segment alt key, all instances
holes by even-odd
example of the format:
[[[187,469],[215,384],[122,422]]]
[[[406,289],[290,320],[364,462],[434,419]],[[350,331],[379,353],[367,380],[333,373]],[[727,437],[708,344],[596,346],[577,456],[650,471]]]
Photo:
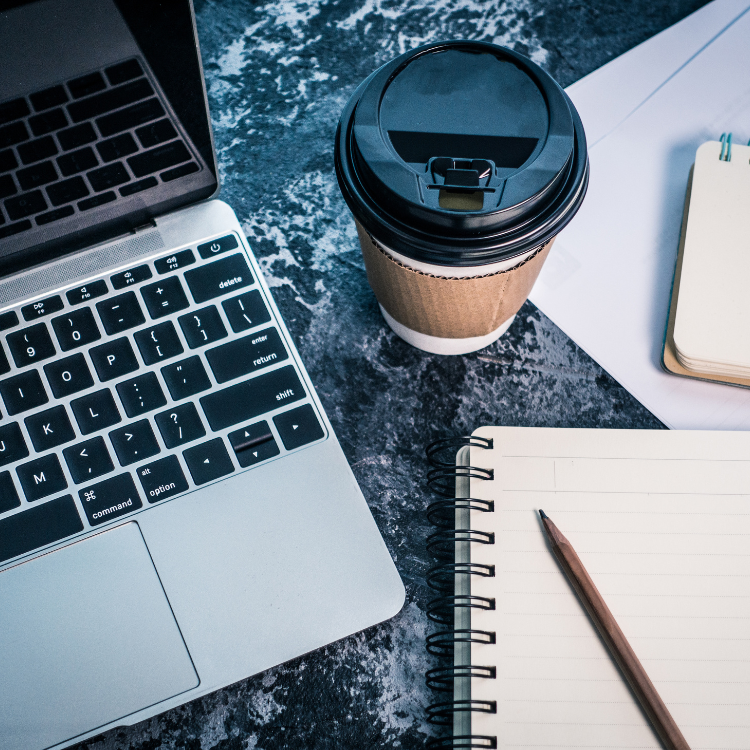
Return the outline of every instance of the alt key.
[[[138,468],[137,474],[149,503],[154,503],[188,490],[188,484],[176,456],[172,455]]]

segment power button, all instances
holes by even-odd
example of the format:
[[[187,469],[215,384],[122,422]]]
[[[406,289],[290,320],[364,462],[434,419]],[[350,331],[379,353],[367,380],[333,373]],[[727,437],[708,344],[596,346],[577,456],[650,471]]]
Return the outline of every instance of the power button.
[[[232,250],[238,247],[238,241],[234,235],[227,235],[227,236],[199,245],[197,249],[202,259],[206,259],[211,258],[222,253]]]

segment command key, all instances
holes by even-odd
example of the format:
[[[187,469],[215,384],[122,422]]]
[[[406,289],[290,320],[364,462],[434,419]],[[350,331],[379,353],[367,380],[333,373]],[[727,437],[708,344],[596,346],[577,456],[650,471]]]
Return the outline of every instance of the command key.
[[[89,522],[93,526],[109,521],[134,511],[142,507],[142,503],[131,475],[126,473],[83,488],[78,493]]]

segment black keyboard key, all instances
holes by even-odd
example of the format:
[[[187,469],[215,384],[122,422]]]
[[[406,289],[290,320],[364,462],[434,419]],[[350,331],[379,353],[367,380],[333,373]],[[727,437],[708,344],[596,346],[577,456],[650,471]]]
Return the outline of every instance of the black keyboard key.
[[[16,122],[9,125],[0,127],[0,148],[4,148],[28,140],[29,135],[24,122]]]
[[[311,405],[307,404],[273,417],[273,420],[286,449],[291,450],[323,438],[324,432]]]
[[[55,348],[44,322],[25,329],[8,334],[6,340],[17,367],[22,367],[39,362],[52,356],[56,353]]]
[[[210,306],[186,315],[180,316],[178,320],[190,348],[194,349],[224,338],[228,335],[216,307]]]
[[[81,434],[89,434],[121,422],[121,417],[113,396],[107,388],[71,402],[71,406],[80,430]]]
[[[133,59],[108,67],[105,71],[107,78],[112,86],[114,86],[124,82],[141,76],[143,72],[139,63],[136,59]]]
[[[98,143],[96,147],[100,157],[103,162],[108,162],[116,160],[132,154],[138,152],[138,146],[132,136],[128,132]]]
[[[57,183],[47,188],[47,194],[53,206],[58,206],[72,202],[83,198],[89,194],[89,190],[85,182],[82,177],[78,176]]]
[[[47,208],[47,204],[41,191],[38,190],[5,200],[5,207],[9,217],[14,221],[43,211]]]
[[[166,171],[160,174],[161,180],[164,182],[169,182],[199,171],[199,167],[194,161]]]
[[[135,132],[141,144],[145,148],[149,148],[177,137],[177,132],[169,119],[163,119],[137,129]]]
[[[97,158],[93,150],[89,147],[85,147],[62,156],[58,157],[57,162],[59,169],[64,176],[70,176],[97,166],[98,162]]]
[[[190,152],[181,141],[174,141],[131,157],[127,159],[128,164],[136,177],[142,177],[192,159]]]
[[[221,303],[233,331],[237,333],[249,329],[270,321],[271,317],[259,292],[254,290]]]
[[[14,195],[18,191],[12,177],[9,175],[5,175],[0,178],[0,199],[2,199]]]
[[[187,443],[205,436],[206,432],[202,422],[194,404],[187,403],[156,415],[155,420],[167,448],[172,448]]]
[[[93,127],[90,123],[83,123],[78,125],[57,133],[57,138],[64,151],[68,151],[85,145],[93,142],[97,140],[97,135]]]
[[[29,114],[29,108],[24,98],[18,98],[1,104],[0,105],[0,124],[4,124],[21,118]]]
[[[23,164],[29,164],[46,159],[48,159],[59,152],[52,136],[46,136],[29,142],[24,143],[17,148],[18,154]]]
[[[234,467],[222,439],[216,438],[202,444],[186,450],[183,454],[189,470],[196,485],[200,485],[234,472]]]
[[[109,436],[121,465],[125,466],[143,460],[159,453],[160,449],[149,421],[145,419],[109,433]]]
[[[237,254],[185,272],[185,277],[193,297],[197,303],[201,303],[252,284],[254,279],[245,259],[242,255]]]
[[[1,346],[0,349],[0,375],[4,374],[10,371],[10,365],[4,352]]]
[[[57,406],[24,419],[25,424],[33,445],[37,452],[42,452],[75,439],[75,434],[64,406]]]
[[[95,191],[98,192],[106,190],[129,181],[130,177],[123,164],[118,162],[105,166],[87,173],[89,181]]]
[[[17,161],[12,149],[7,149],[9,150],[0,151],[0,173],[12,170],[17,167]]]
[[[113,335],[145,323],[145,318],[135,294],[131,291],[99,302],[96,306],[107,334]]]
[[[142,502],[130,474],[126,473],[103,481],[79,490],[79,496],[89,522],[93,526],[110,521],[134,511],[142,507]]]
[[[18,317],[15,311],[9,311],[0,315],[0,331],[9,329],[17,325],[19,321]]]
[[[131,285],[137,284],[149,279],[152,277],[152,273],[148,265],[144,264],[113,275],[110,279],[114,289],[120,289],[125,288]]]
[[[178,401],[209,389],[211,384],[201,360],[197,355],[162,368],[161,371],[173,400]]]
[[[105,281],[101,280],[97,280],[80,287],[69,290],[66,294],[69,304],[74,305],[80,304],[103,295],[107,293],[108,289]]]
[[[102,193],[96,196],[81,201],[77,204],[79,211],[86,211],[100,206],[115,201],[118,196],[112,191],[106,193]]]
[[[228,434],[228,438],[241,467],[245,468],[278,455],[280,451],[267,422],[263,421],[238,430]]]
[[[128,417],[136,417],[165,405],[166,399],[162,391],[155,373],[150,372],[119,384],[116,387]]]
[[[20,481],[23,491],[28,501],[35,501],[59,492],[67,488],[68,484],[59,461],[55,454],[51,454],[21,465],[16,468],[16,472]]]
[[[208,259],[220,254],[237,248],[239,243],[235,235],[228,235],[221,238],[199,245],[197,249],[200,255],[204,259]]]
[[[64,128],[69,124],[62,108],[57,108],[29,118],[29,125],[34,135],[41,136]]]
[[[124,197],[155,187],[158,183],[157,179],[153,177],[149,177],[129,184],[119,189],[120,195]]]
[[[222,383],[254,372],[287,359],[288,355],[277,330],[273,328],[269,328],[215,348],[205,353],[211,368],[218,383]]]
[[[145,364],[150,365],[181,354],[184,350],[173,324],[168,321],[152,328],[137,332],[134,337]]]
[[[164,274],[191,265],[195,263],[195,257],[192,250],[187,249],[174,254],[167,257],[158,259],[154,263],[157,273]]]
[[[45,161],[17,171],[16,176],[22,189],[25,190],[30,190],[54,181],[58,179],[57,171],[51,161]]]
[[[7,413],[11,416],[45,404],[49,400],[40,377],[36,369],[12,377],[0,382],[0,390],[6,407]]]
[[[137,370],[139,366],[131,345],[127,338],[123,337],[92,348],[89,352],[100,381],[105,382]]]
[[[93,94],[106,88],[106,84],[103,78],[99,72],[94,72],[69,81],[67,85],[73,97],[77,99]]]
[[[11,224],[4,227],[0,227],[0,240],[5,238],[21,232],[26,231],[32,228],[32,224],[29,220],[26,220]]]
[[[38,225],[44,225],[72,216],[75,212],[72,206],[64,206],[64,207],[48,212],[36,216],[35,220]]]
[[[103,438],[96,437],[64,450],[63,454],[74,482],[78,484],[101,476],[115,469]]]
[[[179,461],[176,456],[168,456],[164,458],[138,468],[136,472],[149,503],[154,503],[188,490],[188,484],[180,465]]]
[[[91,387],[94,382],[84,356],[80,353],[69,357],[55,361],[44,366],[44,370],[53,393],[56,398],[61,398]]]
[[[71,495],[67,495],[16,514],[0,521],[0,563],[5,561],[59,541],[82,531],[83,525]]]
[[[188,307],[189,303],[178,277],[172,276],[153,284],[144,286],[141,291],[145,304],[152,319],[157,319]]]
[[[0,467],[22,459],[28,456],[29,452],[18,423],[13,423],[0,425]]]
[[[80,122],[94,118],[116,109],[120,108],[151,96],[155,94],[149,82],[145,78],[118,87],[81,101],[68,105],[68,112],[73,122]]]
[[[4,513],[15,508],[20,506],[21,501],[11,475],[9,471],[0,473],[0,513]]]
[[[37,112],[49,109],[61,105],[68,101],[68,95],[62,85],[57,85],[30,95],[30,99],[34,108]]]
[[[305,397],[305,391],[293,367],[287,366],[273,372],[265,374],[202,397],[200,401],[212,430],[217,431],[242,422],[249,421],[265,413],[279,408]]]
[[[91,343],[100,339],[101,335],[92,312],[89,308],[82,308],[68,313],[52,320],[52,325],[62,350],[67,351]]]
[[[51,297],[32,303],[21,308],[22,315],[27,322],[38,318],[62,310],[64,305],[59,294]]]
[[[96,123],[103,137],[107,137],[159,118],[165,115],[164,109],[156,97],[121,110],[112,114],[97,118]]]

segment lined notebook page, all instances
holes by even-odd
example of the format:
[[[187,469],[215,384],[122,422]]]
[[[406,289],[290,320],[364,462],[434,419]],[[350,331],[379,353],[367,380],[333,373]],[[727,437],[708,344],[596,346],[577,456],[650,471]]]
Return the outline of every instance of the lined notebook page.
[[[473,679],[472,698],[497,701],[497,715],[472,715],[473,733],[498,736],[498,748],[655,748],[662,747],[548,548],[536,511],[541,507],[572,543],[693,750],[750,749],[750,433],[544,429],[534,428],[481,428],[475,434],[494,439],[494,450],[472,449],[471,464],[495,469],[495,481],[471,481],[471,496],[495,500],[495,513],[471,513],[471,527],[496,533],[495,545],[472,545],[472,561],[496,566],[495,578],[472,577],[472,594],[496,599],[496,611],[472,611],[472,628],[498,633],[496,645],[472,645],[472,664],[497,665],[497,680]]]

